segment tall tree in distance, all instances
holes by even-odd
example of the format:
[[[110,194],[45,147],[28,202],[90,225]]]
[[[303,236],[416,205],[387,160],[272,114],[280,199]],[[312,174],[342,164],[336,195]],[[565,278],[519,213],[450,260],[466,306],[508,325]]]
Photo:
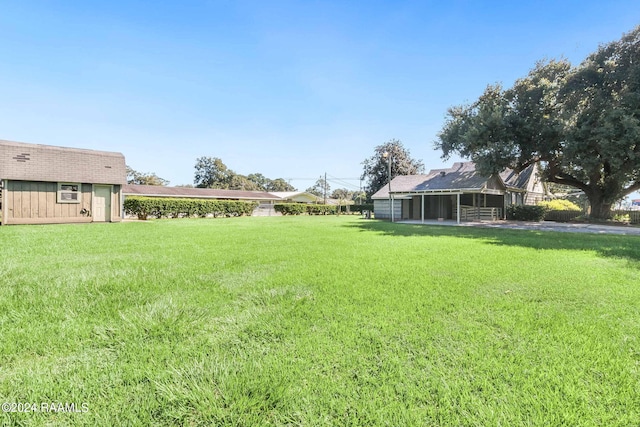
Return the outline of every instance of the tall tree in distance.
[[[247,175],[247,179],[254,183],[259,190],[263,191],[267,191],[267,187],[270,181],[271,180],[263,175],[264,174],[258,173],[255,173]]]
[[[238,174],[232,174],[227,187],[228,189],[248,191],[263,191],[261,187],[254,182],[247,178],[246,176]]]
[[[296,191],[296,188],[294,187],[282,178],[277,178],[273,180],[269,180],[266,186],[265,191],[272,192],[289,192]]]
[[[236,173],[225,165],[220,158],[204,156],[196,159],[194,184],[199,188],[211,188],[250,191],[295,191],[294,187],[287,183],[284,179],[280,178],[273,180],[266,177],[260,173],[253,173],[246,176],[241,174]]]
[[[520,170],[535,162],[542,166],[543,177],[549,182],[572,187],[583,191],[589,201],[592,218],[607,219],[615,202],[630,193],[640,189],[640,26],[618,40],[602,46],[577,67],[573,67],[565,60],[541,62],[525,77],[516,81],[512,88],[505,90],[499,86],[489,86],[481,97],[472,104],[449,109],[448,118],[436,144],[446,159],[453,152],[474,161],[480,170],[487,174],[501,171],[508,167]]]
[[[204,156],[196,159],[194,184],[199,188],[211,188],[228,189],[232,178],[235,173],[229,169],[222,161],[220,158]]]
[[[312,187],[307,188],[305,191],[316,196],[321,197],[328,197],[330,188],[330,186],[326,180],[321,176]]]
[[[342,200],[351,200],[353,199],[356,192],[343,188],[338,188],[340,189],[334,189],[332,192],[330,197],[333,199]]]
[[[424,171],[424,165],[422,161],[411,158],[409,150],[405,149],[400,140],[393,139],[383,144],[375,147],[373,155],[362,162],[363,168],[361,179],[365,180],[365,192],[368,199],[381,188],[388,183],[390,179],[400,175],[406,175],[419,174]],[[389,177],[389,160],[391,163],[391,177]]]
[[[128,165],[126,166],[127,180],[127,184],[145,185],[164,186],[168,185],[169,181],[159,177],[154,173],[142,173],[135,170]]]
[[[255,183],[258,189],[262,191],[271,192],[279,192],[296,191],[295,187],[291,186],[288,182],[281,178],[278,178],[273,180],[264,176],[260,173],[256,173],[247,175],[247,179]]]

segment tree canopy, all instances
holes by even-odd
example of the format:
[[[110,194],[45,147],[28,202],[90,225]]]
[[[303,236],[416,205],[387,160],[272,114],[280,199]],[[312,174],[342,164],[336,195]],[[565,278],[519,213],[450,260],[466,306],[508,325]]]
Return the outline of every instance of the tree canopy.
[[[259,173],[255,173],[245,176],[237,173],[227,167],[220,158],[203,156],[196,160],[194,185],[200,188],[211,188],[253,191],[295,191],[295,188],[282,178],[270,179]]]
[[[129,184],[146,185],[165,186],[169,184],[169,181],[159,177],[154,173],[142,173],[135,170],[128,165],[126,166],[127,178],[127,183]]]
[[[213,188],[228,189],[231,183],[231,179],[234,174],[228,168],[219,157],[204,157],[197,158],[195,168],[195,175],[194,184],[199,188]]]
[[[345,188],[339,188],[333,190],[330,196],[332,199],[343,200],[353,200],[355,195],[356,195],[356,192],[349,190]]]
[[[270,192],[285,192],[296,191],[296,188],[290,184],[282,178],[278,178],[274,179],[270,179],[264,187],[264,190]]]
[[[328,182],[321,176],[315,183],[312,187],[307,188],[305,191],[318,197],[329,197],[330,186]]]
[[[373,155],[362,162],[363,168],[363,173],[361,179],[365,180],[365,192],[368,199],[381,188],[389,182],[389,160],[391,163],[391,179],[399,175],[406,175],[419,174],[424,171],[424,165],[421,160],[412,159],[409,150],[405,149],[400,140],[393,139],[383,144],[375,147]],[[386,159],[384,153],[388,153]]]
[[[551,60],[538,63],[527,76],[516,81],[511,88],[505,89],[498,85],[490,85],[473,104],[449,108],[446,122],[435,145],[441,149],[446,160],[453,152],[473,160],[481,171],[487,174],[498,172],[508,167],[521,170],[533,163],[539,163],[548,182],[569,186],[582,190],[588,199],[593,217],[603,219],[610,217],[612,205],[627,194],[640,189],[640,26],[616,41],[603,45],[578,66],[574,67],[566,60]]]

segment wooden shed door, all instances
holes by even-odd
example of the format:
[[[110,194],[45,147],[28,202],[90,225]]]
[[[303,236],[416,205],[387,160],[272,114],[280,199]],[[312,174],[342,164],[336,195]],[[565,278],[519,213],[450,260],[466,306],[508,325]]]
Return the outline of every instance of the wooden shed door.
[[[93,221],[98,222],[106,222],[110,221],[111,205],[111,186],[104,186],[94,185],[93,206]]]

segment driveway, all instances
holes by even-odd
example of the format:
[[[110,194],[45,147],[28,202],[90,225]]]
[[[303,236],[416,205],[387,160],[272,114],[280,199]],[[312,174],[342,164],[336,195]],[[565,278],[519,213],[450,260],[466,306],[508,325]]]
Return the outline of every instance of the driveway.
[[[589,223],[564,223],[548,221],[538,222],[504,221],[464,221],[458,225],[462,227],[474,227],[497,228],[525,230],[553,231],[604,234],[636,235],[640,236],[640,227],[636,226],[588,224]],[[419,220],[405,220],[396,222],[400,223],[450,226],[457,226],[458,224],[454,221],[440,221],[426,220],[423,222]]]

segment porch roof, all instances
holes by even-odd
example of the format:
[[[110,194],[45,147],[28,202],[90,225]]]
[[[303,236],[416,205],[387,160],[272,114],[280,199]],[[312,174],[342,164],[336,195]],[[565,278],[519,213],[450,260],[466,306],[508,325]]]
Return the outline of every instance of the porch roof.
[[[496,175],[489,177],[483,176],[475,169],[475,165],[471,162],[459,162],[454,164],[452,168],[431,170],[428,174],[399,176],[395,177],[391,182],[391,195],[427,194],[431,195],[440,194],[458,194],[467,193],[504,194],[507,188],[500,176]],[[373,195],[371,199],[385,199],[389,197],[389,186],[386,185]]]

